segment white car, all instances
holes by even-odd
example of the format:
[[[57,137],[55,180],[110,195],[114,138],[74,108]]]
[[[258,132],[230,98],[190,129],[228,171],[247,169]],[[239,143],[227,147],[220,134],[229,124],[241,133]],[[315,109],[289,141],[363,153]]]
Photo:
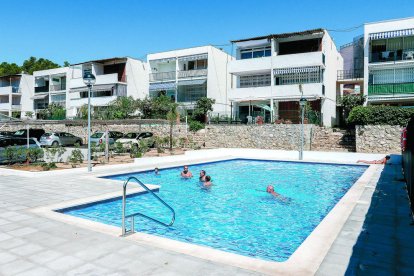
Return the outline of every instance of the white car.
[[[129,148],[135,146],[135,147],[139,147],[139,141],[143,139],[151,139],[149,138],[153,137],[153,133],[149,132],[138,132],[136,133],[133,132],[125,134],[122,138],[121,138],[116,141],[124,145],[125,145],[126,148]],[[155,141],[151,140],[149,146],[152,147],[154,146],[154,142]]]

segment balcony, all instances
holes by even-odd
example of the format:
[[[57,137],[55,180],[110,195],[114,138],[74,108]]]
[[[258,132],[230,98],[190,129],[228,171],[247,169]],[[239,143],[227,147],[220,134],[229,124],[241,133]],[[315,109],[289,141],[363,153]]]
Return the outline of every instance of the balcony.
[[[96,81],[95,85],[110,84],[114,84],[118,83],[118,74],[116,73],[112,73],[114,74],[110,74],[98,75],[96,77]],[[77,79],[72,79],[70,82],[70,88],[77,88],[84,87],[86,86],[83,81],[83,78],[75,78]]]
[[[404,50],[384,51],[376,52],[372,52],[371,55],[370,62],[373,63],[389,62],[404,61],[414,61],[414,49],[406,49]]]
[[[7,110],[7,111],[11,109],[11,107],[10,103],[0,103],[0,110]]]
[[[180,71],[178,73],[178,78],[187,78],[202,77],[207,76],[207,69],[198,69],[200,70],[196,70]]]
[[[94,106],[106,106],[111,102],[117,99],[117,96],[105,96],[101,97],[91,97],[91,105]],[[88,101],[88,98],[77,98],[75,99],[71,99],[71,106],[78,107],[80,107],[84,105],[87,105]]]
[[[239,88],[231,89],[229,92],[229,98],[233,100],[239,100],[237,101],[256,99],[260,99],[267,100],[265,99],[275,98],[276,101],[278,99],[276,98],[287,99],[291,98],[295,100],[301,97],[301,94],[298,87],[298,84],[292,84],[290,85],[281,85],[270,87],[271,86],[259,87]],[[323,97],[323,85],[320,83],[310,83],[306,84],[303,84],[303,96],[318,96]]]
[[[364,76],[364,74],[363,70],[360,70],[357,69],[353,70],[338,70],[337,73],[337,80],[351,80],[362,79]]]
[[[395,83],[393,84],[369,84],[368,87],[368,95],[371,96],[394,96],[404,94],[414,94],[414,83]]]
[[[164,72],[154,73],[150,73],[149,78],[149,79],[151,82],[164,81],[171,81],[176,79],[176,73],[175,71],[172,71],[168,72]]]
[[[50,91],[53,92],[60,91],[64,91],[66,90],[66,86],[61,84],[56,84],[58,85],[50,85]]]
[[[0,87],[0,95],[10,95],[8,94],[12,93],[12,86],[7,86],[5,87]]]

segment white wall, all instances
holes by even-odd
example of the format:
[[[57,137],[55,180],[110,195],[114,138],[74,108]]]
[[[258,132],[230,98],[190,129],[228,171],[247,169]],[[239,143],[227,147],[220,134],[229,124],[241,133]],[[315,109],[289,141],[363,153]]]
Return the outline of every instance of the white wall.
[[[140,60],[129,58],[128,57],[126,65],[127,87],[127,95],[132,97],[136,99],[141,99],[145,98],[148,94],[149,86],[149,75],[148,64]]]
[[[33,105],[33,101],[31,98],[34,94],[34,77],[31,75],[23,74],[21,78],[20,84],[21,94],[22,94],[21,99],[21,116],[22,118],[26,117],[26,112],[34,112]]]
[[[231,83],[231,76],[227,70],[227,66],[230,61],[232,61],[233,57],[221,50],[214,47],[209,46],[208,59],[208,66],[207,89],[207,97],[217,100],[213,107],[213,112],[223,114],[229,115],[231,113],[230,104],[228,96],[228,89]]]
[[[328,32],[325,32],[322,43],[322,51],[325,55],[325,67],[326,67],[324,76],[325,94],[325,98],[322,103],[321,111],[323,114],[323,126],[331,126],[337,124],[336,115],[336,93],[337,71],[342,70],[343,66],[343,59],[336,47],[333,41]]]

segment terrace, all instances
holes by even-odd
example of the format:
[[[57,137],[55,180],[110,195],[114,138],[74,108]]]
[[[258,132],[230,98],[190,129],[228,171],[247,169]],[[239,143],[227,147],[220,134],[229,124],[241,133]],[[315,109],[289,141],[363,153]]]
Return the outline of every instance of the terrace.
[[[141,159],[135,164],[97,167],[92,175],[86,175],[84,169],[40,173],[18,172],[0,169],[2,193],[0,197],[4,210],[0,215],[0,274],[81,274],[96,273],[100,274],[121,273],[135,275],[162,273],[217,275],[252,275],[267,274],[272,275],[280,273],[328,275],[372,273],[407,274],[414,272],[414,268],[411,262],[413,244],[410,238],[414,233],[409,223],[409,209],[403,182],[399,181],[401,174],[399,157],[393,157],[392,164],[387,166],[375,165],[371,166],[368,178],[362,180],[356,189],[346,197],[347,202],[334,210],[341,212],[319,227],[317,231],[328,231],[329,235],[323,234],[318,238],[323,241],[323,246],[311,247],[306,253],[306,261],[297,259],[298,255],[284,263],[271,263],[205,249],[189,250],[172,241],[154,244],[148,235],[135,234],[126,238],[119,237],[120,229],[78,219],[68,220],[68,216],[49,211],[60,206],[77,204],[119,195],[121,183],[106,179],[97,180],[96,176],[154,168],[160,164],[166,166],[185,164],[202,159],[206,161],[240,154],[252,158],[259,157],[273,159],[275,155],[284,160],[297,159],[296,152],[236,149],[218,149],[214,151],[199,151],[180,156]],[[378,155],[343,153],[305,152],[305,161],[313,161],[354,163],[358,158],[371,159],[378,158]],[[307,239],[304,244],[310,244],[312,239]],[[62,179],[57,186],[56,178]]]

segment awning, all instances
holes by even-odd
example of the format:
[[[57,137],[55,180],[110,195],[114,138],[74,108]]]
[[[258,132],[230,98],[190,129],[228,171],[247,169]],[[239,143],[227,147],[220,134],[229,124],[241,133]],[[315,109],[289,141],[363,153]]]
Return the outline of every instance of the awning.
[[[179,80],[178,85],[201,85],[205,84],[207,80],[205,79],[197,79],[199,80],[194,80],[180,81]]]
[[[391,31],[385,32],[371,33],[369,36],[369,38],[373,40],[378,39],[383,39],[396,37],[409,36],[414,35],[414,28],[410,29],[408,29]]]
[[[43,99],[44,99],[50,95],[46,94],[41,94],[39,95],[35,95],[32,97],[31,98],[32,100]]]
[[[288,68],[274,69],[274,75],[279,75],[295,73],[310,72],[315,72],[320,70],[320,66],[307,66],[309,67],[304,67]]]
[[[179,61],[183,61],[198,60],[206,59],[208,58],[208,54],[206,52],[205,54],[201,54],[188,56],[180,57],[178,59]]]
[[[254,40],[238,42],[236,43],[237,47],[247,48],[248,47],[255,47],[264,46],[269,44],[270,39],[264,38],[266,39]]]
[[[236,98],[230,99],[231,102],[242,103],[256,102],[260,101],[261,102],[266,101],[270,101],[272,98],[274,102],[278,102],[299,101],[301,98],[300,94],[299,96],[271,97],[256,97]],[[319,95],[303,95],[303,96],[306,100],[311,101],[316,100],[324,98],[323,97]]]
[[[172,90],[176,89],[176,85],[175,82],[171,82],[167,83],[154,83],[150,84],[149,90],[151,91],[168,90]]]
[[[116,84],[106,84],[104,85],[98,85],[92,86],[92,92],[104,91],[108,91],[112,90],[115,85]],[[71,89],[70,90],[71,93],[82,92],[86,92],[88,91],[88,87],[84,86],[84,87],[75,88]]]

